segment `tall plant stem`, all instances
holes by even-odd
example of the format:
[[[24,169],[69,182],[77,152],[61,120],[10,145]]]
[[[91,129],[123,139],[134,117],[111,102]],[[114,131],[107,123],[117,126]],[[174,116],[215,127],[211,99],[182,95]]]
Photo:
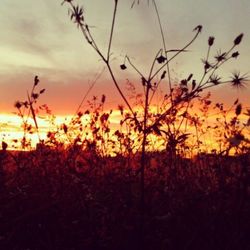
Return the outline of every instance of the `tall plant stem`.
[[[145,196],[145,173],[146,155],[146,147],[148,131],[147,130],[148,109],[149,105],[149,94],[151,86],[151,85],[148,81],[146,86],[145,101],[144,111],[143,126],[143,140],[142,145],[141,164],[141,205],[141,209],[142,215],[144,214]]]
[[[157,5],[155,1],[156,0],[153,0],[153,3],[157,17],[160,30],[162,39],[163,46],[165,54],[166,60],[168,60],[167,50],[166,47],[166,43],[164,34],[162,25],[158,9]],[[169,90],[170,94],[171,104],[173,104],[172,88],[170,72],[169,63],[165,66],[167,66],[168,82],[169,86]]]
[[[113,35],[114,31],[115,22],[117,10],[118,0],[115,0],[115,4],[114,9],[112,22],[111,29],[110,37],[109,42],[107,56],[107,61],[109,61],[110,57],[110,53],[112,42]]]

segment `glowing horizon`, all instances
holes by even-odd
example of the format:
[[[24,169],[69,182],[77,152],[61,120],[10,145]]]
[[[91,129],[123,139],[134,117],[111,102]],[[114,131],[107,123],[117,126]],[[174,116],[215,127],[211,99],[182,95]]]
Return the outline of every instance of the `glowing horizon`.
[[[42,0],[35,3],[31,0],[21,1],[10,1],[5,0],[1,3],[2,13],[0,20],[0,25],[2,38],[0,48],[2,59],[0,63],[0,113],[12,112],[14,102],[23,98],[32,85],[34,76],[38,75],[41,80],[41,86],[47,90],[41,101],[49,106],[55,114],[73,114],[91,84],[104,66],[96,54],[83,39],[81,34],[70,20],[67,14],[67,6],[61,6],[61,1]],[[189,52],[184,54],[170,65],[173,78],[181,79],[193,72],[198,79],[203,69],[201,58],[205,57],[207,46],[207,38],[211,35],[215,36],[215,47],[211,53],[215,55],[220,48],[225,49],[230,48],[235,37],[241,32],[245,34],[242,43],[239,48],[240,56],[236,61],[232,61],[223,68],[222,75],[230,76],[230,72],[239,69],[243,74],[249,72],[250,37],[248,31],[250,5],[247,0],[233,1],[215,1],[203,2],[192,0],[182,2],[159,0],[158,3],[168,49],[179,48],[188,41],[193,34],[192,29],[199,24],[203,25],[203,30],[199,38],[191,48]],[[132,1],[119,1],[117,23],[116,24],[112,49],[112,57],[114,69],[123,91],[127,77],[140,88],[140,78],[131,70],[122,73],[118,68],[123,61],[125,55],[129,55],[137,66],[144,72],[148,72],[153,58],[162,45],[160,34],[152,4],[142,1],[139,6],[135,5],[133,9],[130,8]],[[92,31],[103,51],[107,51],[108,37],[113,6],[113,2],[87,0],[78,4],[83,4],[87,21],[91,24]],[[95,85],[89,96],[106,94],[110,107],[114,108],[123,103],[106,70]],[[245,106],[250,106],[250,88],[243,91],[234,91],[228,86],[224,92],[225,87],[220,87],[213,91],[216,98],[228,103],[233,99],[239,98]],[[237,14],[241,13],[240,18],[231,18]],[[96,15],[99,10],[102,15]],[[192,11],[195,5],[196,12]],[[213,22],[210,21],[213,15]]]

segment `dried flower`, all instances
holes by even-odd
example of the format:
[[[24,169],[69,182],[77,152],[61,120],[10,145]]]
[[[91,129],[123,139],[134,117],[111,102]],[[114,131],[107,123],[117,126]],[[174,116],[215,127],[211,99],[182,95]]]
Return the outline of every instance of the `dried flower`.
[[[237,116],[241,114],[242,109],[242,105],[240,104],[239,104],[236,106],[235,113]]]
[[[37,86],[39,82],[39,80],[38,76],[35,76],[34,81],[34,86]]]
[[[36,93],[32,93],[32,95],[33,99],[37,99],[39,96],[40,95]]]
[[[237,51],[233,53],[232,54],[232,58],[237,58],[239,56],[239,52]]]
[[[125,64],[121,64],[123,65],[120,65],[121,70],[123,70],[127,69],[126,65]]]
[[[213,66],[207,61],[208,60],[202,59],[202,62],[204,65],[205,72],[206,71]]]
[[[241,42],[244,34],[242,33],[236,37],[234,41],[234,45],[239,45]]]
[[[208,40],[208,45],[211,46],[214,44],[214,39],[216,39],[212,36],[210,36]]]
[[[165,63],[164,62],[168,59],[162,55],[160,56],[156,59],[159,64]]]
[[[74,1],[72,0],[65,0],[60,4],[62,5],[66,2],[70,3]]]
[[[216,62],[220,62],[226,59],[226,52],[222,53],[221,53],[220,49],[218,52],[217,50],[217,56],[216,54],[215,59],[218,61]]]
[[[102,94],[101,103],[105,103],[106,97],[107,96],[103,95]]]
[[[202,25],[200,25],[196,26],[193,30],[193,31],[197,31],[197,33],[200,33],[202,30]]]
[[[20,109],[22,107],[22,103],[20,101],[16,101],[14,105],[15,108]]]
[[[221,78],[217,75],[213,74],[210,78],[210,80],[209,78],[210,82],[214,84],[215,85],[221,84],[220,83]]]
[[[71,13],[70,18],[70,19],[74,21],[77,25],[78,27],[84,25],[84,18],[83,14],[84,12],[82,7],[77,6],[73,6],[73,10],[71,10],[70,15]]]
[[[240,75],[240,72],[234,72],[232,77],[231,78],[232,86],[238,88],[244,88],[248,80],[247,76],[245,75]]]

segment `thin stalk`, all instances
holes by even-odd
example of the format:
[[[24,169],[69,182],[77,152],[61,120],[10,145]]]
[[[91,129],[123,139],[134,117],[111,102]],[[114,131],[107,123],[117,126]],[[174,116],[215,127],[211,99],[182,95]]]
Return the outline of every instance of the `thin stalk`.
[[[153,0],[153,3],[157,17],[158,21],[161,34],[163,46],[165,54],[166,60],[168,60],[167,50],[166,47],[166,43],[164,34],[162,25],[158,9],[157,5],[155,1],[156,0]],[[168,76],[169,87],[171,103],[173,104],[172,87],[170,72],[169,64],[165,65],[167,66],[167,70]]]
[[[167,64],[180,54],[180,53],[184,51],[195,41],[198,36],[200,32],[199,30],[198,30],[195,35],[188,44],[187,44],[174,55],[169,59],[158,69],[156,71],[150,78],[149,80],[151,81],[166,65],[167,67]]]
[[[141,164],[141,205],[142,215],[144,215],[145,194],[145,170],[146,156],[146,152],[147,134],[148,136],[147,127],[148,111],[149,97],[149,93],[151,86],[148,81],[147,83],[146,89],[145,104],[144,110],[143,129],[143,138],[142,145]]]
[[[134,118],[136,118],[135,114],[132,108],[127,99],[120,88],[116,79],[114,75],[111,67],[108,61],[105,60],[106,65],[109,71],[109,72],[114,84],[115,84],[115,86],[117,89],[120,95],[128,107],[131,113],[133,114]]]
[[[75,113],[76,116],[77,114],[80,110],[83,104],[90,92],[92,90],[96,83],[103,73],[105,69],[104,67],[103,69],[97,76],[94,80],[84,96]]]
[[[107,57],[107,61],[109,61],[110,57],[110,53],[112,42],[113,35],[114,31],[115,21],[117,10],[118,0],[115,0],[115,4],[114,9],[112,22],[111,29],[110,38],[108,48]]]
[[[135,71],[142,77],[146,79],[143,74],[139,71],[137,67],[133,64],[128,56],[125,57],[126,59]]]

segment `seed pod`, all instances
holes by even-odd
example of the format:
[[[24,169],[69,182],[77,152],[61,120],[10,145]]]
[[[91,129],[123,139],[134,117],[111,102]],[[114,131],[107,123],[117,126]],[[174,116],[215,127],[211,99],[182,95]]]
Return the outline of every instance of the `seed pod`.
[[[211,36],[210,36],[208,40],[208,45],[211,46],[214,44],[214,40],[215,38]]]
[[[234,41],[234,45],[239,45],[241,42],[244,34],[242,33],[236,37]]]

